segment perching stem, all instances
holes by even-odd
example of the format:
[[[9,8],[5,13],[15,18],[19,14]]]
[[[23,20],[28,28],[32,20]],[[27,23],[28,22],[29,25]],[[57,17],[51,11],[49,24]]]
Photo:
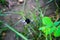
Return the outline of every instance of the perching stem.
[[[14,32],[25,40],[28,40],[26,37],[13,28],[7,24],[5,24],[6,26],[7,27]]]

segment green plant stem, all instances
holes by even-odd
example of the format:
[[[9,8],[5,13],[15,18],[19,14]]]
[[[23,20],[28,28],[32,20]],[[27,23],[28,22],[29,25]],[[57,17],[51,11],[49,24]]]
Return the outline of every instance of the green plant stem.
[[[46,36],[46,40],[48,40],[47,35]]]
[[[31,25],[28,25],[31,30],[35,33],[37,34],[37,33]]]
[[[40,4],[38,0],[36,0],[37,8],[34,9],[37,10],[41,17],[45,16],[43,15],[43,11]],[[41,11],[38,11],[39,10]]]
[[[47,2],[46,5],[47,5],[55,0],[51,0]]]
[[[52,37],[50,33],[50,40],[52,40]]]
[[[25,40],[28,40],[26,37],[13,28],[7,24],[4,25],[6,26],[11,30],[21,37]]]

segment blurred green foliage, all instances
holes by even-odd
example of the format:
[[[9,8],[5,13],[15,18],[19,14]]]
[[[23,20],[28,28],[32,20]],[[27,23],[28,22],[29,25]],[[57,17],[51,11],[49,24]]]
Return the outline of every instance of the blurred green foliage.
[[[0,20],[0,26],[4,25],[3,24],[2,20],[1,22]]]
[[[8,6],[9,3],[5,0],[0,0],[0,5],[5,6],[3,7]]]

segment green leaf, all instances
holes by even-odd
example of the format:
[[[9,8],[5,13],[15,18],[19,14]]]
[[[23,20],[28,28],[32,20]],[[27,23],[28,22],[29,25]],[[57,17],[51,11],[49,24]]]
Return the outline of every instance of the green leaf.
[[[51,27],[48,33],[49,34],[51,34],[55,31],[56,27],[52,27],[52,29]]]
[[[55,31],[54,34],[55,37],[59,37],[60,35],[60,24]]]
[[[39,30],[44,30],[46,28],[44,27],[40,27]]]
[[[60,23],[60,21],[56,21],[58,22],[54,22],[54,26],[58,26]]]
[[[49,17],[44,17],[43,16],[42,21],[44,25],[52,26],[53,24],[53,23]]]
[[[52,34],[56,28],[55,27],[51,27],[45,26],[44,27],[40,27],[39,30],[41,30],[44,34],[49,35],[47,34]]]

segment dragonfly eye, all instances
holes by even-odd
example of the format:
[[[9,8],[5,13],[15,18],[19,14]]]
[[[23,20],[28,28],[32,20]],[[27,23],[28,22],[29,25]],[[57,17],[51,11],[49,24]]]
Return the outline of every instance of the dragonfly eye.
[[[30,19],[26,18],[25,22],[28,24],[31,22]]]

